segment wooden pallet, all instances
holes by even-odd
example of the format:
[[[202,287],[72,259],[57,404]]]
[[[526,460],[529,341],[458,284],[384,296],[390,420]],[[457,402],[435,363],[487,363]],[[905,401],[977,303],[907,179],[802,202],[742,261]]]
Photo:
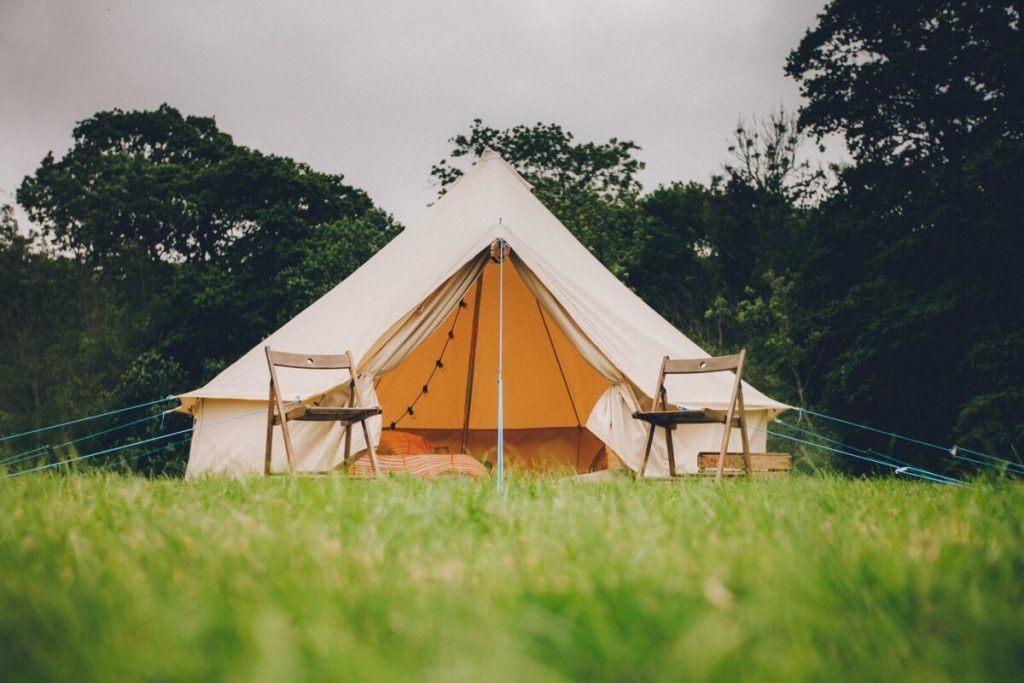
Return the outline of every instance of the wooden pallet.
[[[752,476],[787,476],[792,470],[792,456],[788,453],[750,453],[750,459]],[[742,453],[728,452],[726,456],[723,471],[723,476],[746,476]],[[699,452],[698,457],[698,472],[702,475],[714,475],[717,467],[719,452]]]

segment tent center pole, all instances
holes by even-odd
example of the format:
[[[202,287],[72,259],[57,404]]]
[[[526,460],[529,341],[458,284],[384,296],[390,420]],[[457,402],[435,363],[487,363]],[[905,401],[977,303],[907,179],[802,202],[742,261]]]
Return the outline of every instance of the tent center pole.
[[[506,242],[500,237],[497,241],[497,256],[499,268],[498,324],[498,348],[497,381],[497,488],[501,492],[504,488],[504,431],[503,390],[503,313],[504,267],[508,248]]]

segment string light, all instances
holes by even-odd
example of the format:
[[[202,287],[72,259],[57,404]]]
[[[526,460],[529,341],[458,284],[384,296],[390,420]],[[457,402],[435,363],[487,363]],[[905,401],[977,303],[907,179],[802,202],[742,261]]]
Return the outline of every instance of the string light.
[[[407,416],[415,416],[415,406],[420,399],[425,395],[429,393],[429,385],[437,371],[444,368],[443,357],[450,343],[455,337],[454,331],[458,321],[461,311],[467,307],[466,299],[460,299],[450,328],[447,333],[447,337],[438,358],[436,360],[429,376],[414,400],[409,404],[403,414],[397,419],[389,424],[389,429],[394,430],[401,421]]]

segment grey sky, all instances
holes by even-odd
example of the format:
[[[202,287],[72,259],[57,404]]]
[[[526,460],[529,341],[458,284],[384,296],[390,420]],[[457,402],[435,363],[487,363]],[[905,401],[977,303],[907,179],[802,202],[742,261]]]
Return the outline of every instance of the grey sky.
[[[228,2],[0,0],[0,188],[7,198],[50,149],[59,156],[69,147],[74,123],[100,110],[154,108],[164,101],[189,114],[210,115],[241,144],[306,162],[319,171],[339,172],[406,223],[436,194],[429,184],[429,167],[448,152],[447,138],[465,130],[475,116],[496,127],[541,121],[558,123],[582,139],[628,138],[638,142],[647,168],[641,178],[647,188],[675,180],[705,181],[721,168],[732,128],[738,116],[763,115],[779,103],[794,111],[800,102],[796,84],[782,74],[785,57],[815,20],[826,0],[584,0],[450,1]]]

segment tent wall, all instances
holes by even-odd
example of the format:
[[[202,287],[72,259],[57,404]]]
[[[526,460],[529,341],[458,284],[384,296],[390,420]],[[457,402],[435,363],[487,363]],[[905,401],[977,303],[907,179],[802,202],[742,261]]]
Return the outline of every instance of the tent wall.
[[[267,402],[205,399],[192,408],[196,427],[192,440],[186,476],[263,474],[267,416]],[[338,452],[343,446],[343,430],[336,424],[329,423],[297,422],[290,425],[299,471],[321,471],[332,466]],[[272,471],[282,472],[288,469],[281,429],[275,429]]]

